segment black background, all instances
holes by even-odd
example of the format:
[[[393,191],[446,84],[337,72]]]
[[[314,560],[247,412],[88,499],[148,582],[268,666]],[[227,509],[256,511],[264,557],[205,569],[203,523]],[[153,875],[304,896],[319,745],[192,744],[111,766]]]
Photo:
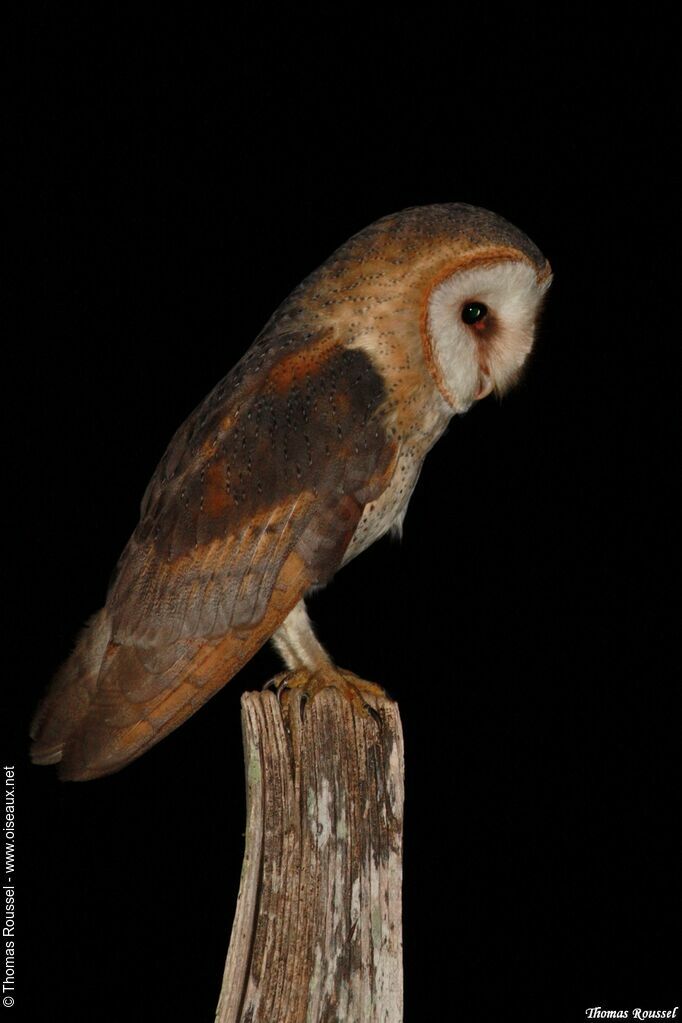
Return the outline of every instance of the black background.
[[[342,664],[385,685],[399,702],[407,741],[404,918],[406,1020],[583,1020],[588,1006],[670,1008],[679,1002],[676,820],[679,816],[672,618],[678,583],[670,564],[675,525],[677,297],[664,277],[674,257],[670,25],[583,13],[543,15],[427,10],[402,15],[365,12],[189,14],[38,14],[17,31],[12,134],[21,167],[11,201],[21,220],[13,264],[19,271],[21,310],[6,358],[7,505],[15,522],[5,536],[9,613],[6,733],[17,774],[17,1015],[21,1019],[212,1020],[239,885],[245,813],[239,699],[278,670],[277,657],[266,648],[199,715],[118,776],[68,785],[28,763],[26,732],[36,702],[83,622],[102,602],[110,572],[135,522],[142,492],[174,429],[250,344],[276,305],[347,237],[380,216],[411,205],[460,200],[494,209],[530,234],[556,272],[534,357],[520,387],[500,403],[491,398],[457,421],[427,459],[399,545],[385,539],[347,568],[310,604],[322,638]]]

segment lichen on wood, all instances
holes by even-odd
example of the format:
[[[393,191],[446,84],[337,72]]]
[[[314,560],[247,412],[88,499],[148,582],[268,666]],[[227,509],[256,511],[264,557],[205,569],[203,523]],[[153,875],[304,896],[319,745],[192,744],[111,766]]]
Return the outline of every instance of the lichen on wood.
[[[397,1023],[402,1020],[402,944],[401,911],[403,801],[403,741],[397,705],[387,698],[368,698],[377,717],[328,688],[307,703],[299,690],[287,691],[280,702],[273,692],[247,693],[242,700],[247,792],[247,829],[241,883],[216,1020],[220,1023]]]

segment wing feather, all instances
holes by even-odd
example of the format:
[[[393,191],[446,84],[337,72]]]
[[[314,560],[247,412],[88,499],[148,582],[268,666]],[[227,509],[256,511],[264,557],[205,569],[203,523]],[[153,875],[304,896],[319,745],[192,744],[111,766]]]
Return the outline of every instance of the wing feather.
[[[387,484],[396,451],[382,427],[383,384],[366,353],[345,348],[331,336],[265,334],[230,375],[207,397],[175,435],[143,498],[140,522],[122,555],[104,609],[99,614],[96,638],[82,639],[40,708],[34,727],[34,760],[63,759],[63,776],[83,779],[118,769],[173,729],[230,679],[271,635],[309,587],[326,582],[338,568],[367,502],[378,496]]]

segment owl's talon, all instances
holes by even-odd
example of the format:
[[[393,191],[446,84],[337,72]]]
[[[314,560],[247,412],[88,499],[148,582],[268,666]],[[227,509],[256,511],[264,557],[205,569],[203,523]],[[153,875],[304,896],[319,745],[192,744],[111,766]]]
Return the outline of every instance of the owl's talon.
[[[383,729],[383,720],[381,716],[377,710],[372,705],[365,701],[363,701],[364,708],[367,713],[374,719],[375,723],[379,729]]]
[[[384,690],[377,685],[359,678],[350,672],[328,665],[314,671],[299,669],[283,673],[270,680],[267,688],[275,688],[278,701],[281,705],[283,693],[296,689],[300,690],[301,694],[299,709],[301,724],[305,721],[307,705],[324,689],[336,689],[346,700],[360,708],[362,713],[371,717],[379,730],[384,726],[381,715],[366,697],[371,696],[378,698],[386,696]]]
[[[290,672],[283,672],[269,679],[262,687],[263,692],[271,690],[275,690],[274,691],[279,703],[281,704],[282,693],[289,688],[288,681],[291,674]]]

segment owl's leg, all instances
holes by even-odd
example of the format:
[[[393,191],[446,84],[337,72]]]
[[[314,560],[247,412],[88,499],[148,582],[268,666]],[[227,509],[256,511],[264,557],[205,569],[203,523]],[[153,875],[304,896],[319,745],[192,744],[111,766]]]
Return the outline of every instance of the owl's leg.
[[[331,659],[315,635],[304,601],[302,599],[293,609],[272,637],[274,645],[290,671],[306,668],[311,672],[332,665]]]
[[[334,665],[331,659],[315,635],[303,599],[294,608],[271,638],[289,670],[273,680],[279,689],[301,688],[309,699],[325,688],[336,688],[349,700],[365,704],[363,697],[367,695],[384,696],[384,691],[380,686],[362,679],[352,673]]]

